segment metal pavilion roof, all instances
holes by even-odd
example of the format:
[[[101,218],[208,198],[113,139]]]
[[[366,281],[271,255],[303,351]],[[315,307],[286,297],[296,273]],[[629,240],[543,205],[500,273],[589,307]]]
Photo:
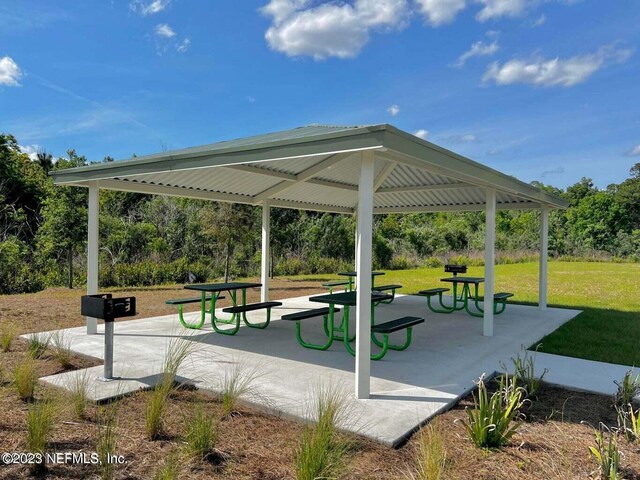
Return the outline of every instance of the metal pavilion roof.
[[[266,200],[272,206],[341,213],[354,213],[357,206],[361,150],[373,150],[375,154],[374,213],[394,213],[428,211],[462,211],[485,209],[485,188],[496,189],[497,209],[532,209],[545,205],[551,208],[565,208],[569,204],[563,199],[386,124],[349,127],[313,125],[272,133],[111,162],[52,172],[56,184],[83,186],[97,185],[101,188],[260,205]]]

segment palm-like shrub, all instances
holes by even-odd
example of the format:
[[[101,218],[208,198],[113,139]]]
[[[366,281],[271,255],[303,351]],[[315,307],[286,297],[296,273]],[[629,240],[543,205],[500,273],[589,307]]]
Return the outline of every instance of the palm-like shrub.
[[[521,387],[517,386],[515,379],[505,376],[500,376],[499,387],[493,394],[489,395],[487,388],[482,377],[479,379],[477,396],[473,393],[474,407],[466,410],[467,419],[462,421],[464,427],[470,438],[480,448],[497,448],[506,444],[517,431],[522,423],[519,411],[523,407],[526,391]]]
[[[596,447],[590,446],[589,449],[593,457],[598,463],[602,480],[618,480],[622,477],[619,472],[620,464],[620,453],[617,444],[616,435],[610,432],[608,443],[605,439],[602,431],[595,431],[596,443]]]

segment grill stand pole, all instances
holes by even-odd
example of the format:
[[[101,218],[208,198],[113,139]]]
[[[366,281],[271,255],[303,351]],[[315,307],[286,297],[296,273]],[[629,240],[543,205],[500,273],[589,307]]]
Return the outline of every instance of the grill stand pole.
[[[104,326],[104,372],[103,377],[98,377],[98,381],[107,382],[119,378],[113,376],[113,356],[114,334],[114,321],[105,319]]]

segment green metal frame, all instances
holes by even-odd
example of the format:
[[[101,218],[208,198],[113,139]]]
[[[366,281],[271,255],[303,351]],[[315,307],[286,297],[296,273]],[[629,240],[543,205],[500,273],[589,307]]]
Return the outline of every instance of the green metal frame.
[[[468,283],[464,283],[462,290],[458,297],[457,290],[457,283],[453,281],[453,306],[444,305],[442,297],[444,292],[438,292],[438,301],[441,308],[434,307],[431,303],[431,296],[427,296],[427,304],[429,309],[436,313],[451,313],[455,311],[465,310],[470,315],[476,317],[484,317],[484,310],[479,305],[479,283],[474,283],[474,295],[471,295],[470,288]],[[506,299],[494,301],[494,315],[502,314],[506,308]],[[477,311],[470,310],[468,302],[471,298]],[[457,304],[461,302],[460,306]]]
[[[201,295],[201,303],[200,320],[196,323],[191,323],[185,320],[183,308],[183,304],[178,305],[179,322],[186,328],[191,329],[201,329],[205,322],[207,309],[206,307],[207,293],[203,291]],[[215,319],[215,308],[216,302],[221,293],[222,292],[213,292],[210,301],[210,315]],[[216,319],[222,323],[231,323],[236,319],[232,317],[231,319]],[[235,303],[235,295],[232,295],[232,299]]]
[[[390,304],[394,301],[396,289],[395,288],[391,290],[391,298],[387,300],[382,300],[377,302],[376,301],[374,305],[376,306],[380,304]],[[379,291],[374,288],[372,288],[372,291]],[[386,292],[380,291],[381,293],[385,293]]]
[[[267,328],[270,323],[271,306],[267,308],[267,317],[266,321],[258,324],[250,323],[247,318],[246,312],[234,313],[230,319],[220,319],[213,314],[215,305],[212,301],[211,314],[211,323],[214,330],[218,333],[225,335],[234,335],[240,330],[240,318],[249,328],[263,329]],[[237,306],[237,296],[235,290],[229,290],[230,298],[231,296],[233,306]],[[217,322],[228,325],[236,323],[233,329],[222,329],[218,327]],[[246,287],[242,289],[242,306],[246,305]]]

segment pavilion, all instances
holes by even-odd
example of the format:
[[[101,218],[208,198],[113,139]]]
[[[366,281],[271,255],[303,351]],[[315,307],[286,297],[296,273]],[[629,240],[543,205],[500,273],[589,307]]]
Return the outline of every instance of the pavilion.
[[[370,338],[372,238],[372,214],[453,211],[486,211],[485,262],[485,298],[494,298],[495,226],[497,209],[540,210],[539,308],[545,310],[547,305],[547,263],[549,211],[554,208],[567,208],[566,200],[466,158],[387,124],[349,127],[314,125],[278,132],[122,160],[52,172],[56,184],[89,188],[87,278],[87,294],[98,294],[98,243],[99,189],[185,197],[262,206],[262,261],[261,265],[262,301],[269,299],[269,240],[270,207],[278,207],[357,215],[356,250],[357,280],[355,394],[358,399],[370,398]],[[493,336],[493,309],[485,308],[482,334]],[[97,334],[97,319],[87,317],[87,334]]]

